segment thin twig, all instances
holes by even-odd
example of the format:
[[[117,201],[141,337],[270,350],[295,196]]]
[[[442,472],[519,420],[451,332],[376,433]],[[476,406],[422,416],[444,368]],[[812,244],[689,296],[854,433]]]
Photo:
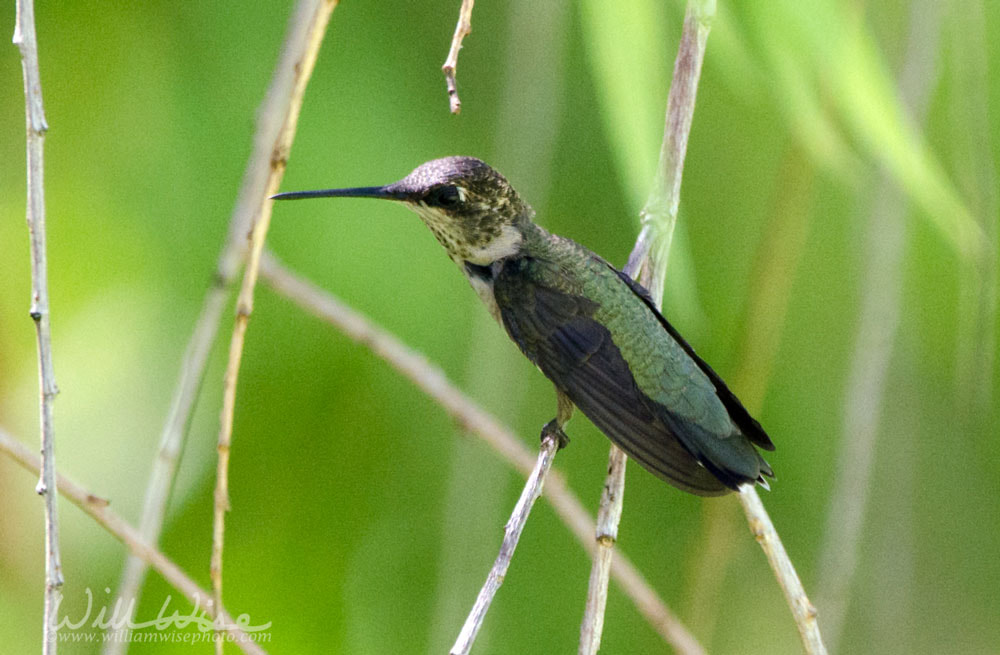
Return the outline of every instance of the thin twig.
[[[209,593],[200,587],[175,563],[142,537],[139,531],[108,507],[108,501],[90,493],[73,481],[57,473],[58,492],[82,510],[129,549],[133,556],[140,558],[160,573],[167,582],[182,593],[197,607],[210,598]],[[227,632],[233,635],[233,640],[242,650],[250,655],[266,655],[265,651],[257,645],[223,607],[217,614],[211,603],[205,602],[205,611]],[[0,428],[0,450],[29,472],[38,474],[40,467],[39,458],[19,441]]]
[[[261,276],[275,291],[291,300],[310,313],[331,324],[351,339],[366,347],[410,380],[437,403],[468,432],[481,438],[508,463],[527,478],[533,470],[537,459],[518,438],[453,385],[440,370],[421,355],[409,349],[395,337],[340,301],[330,294],[286,269],[269,254],[265,253],[261,263]],[[647,621],[676,652],[685,655],[702,655],[704,650],[693,636],[670,610],[624,553],[619,551],[611,565],[611,573]],[[594,539],[594,521],[578,498],[570,490],[559,472],[552,471],[546,478],[544,499],[549,502],[588,554],[592,556],[596,550]]]
[[[36,492],[43,496],[45,531],[45,569],[43,654],[57,653],[57,625],[54,614],[58,606],[59,590],[63,583],[59,545],[59,536],[55,483],[54,428],[52,406],[58,392],[53,369],[47,275],[44,188],[44,135],[48,128],[43,107],[33,4],[33,0],[19,0],[16,4],[16,24],[13,39],[21,54],[26,108],[27,222],[29,232],[32,288],[29,314],[35,325],[39,363],[41,470]]]
[[[140,532],[148,543],[158,543],[172,490],[179,459],[209,355],[216,337],[224,306],[247,252],[247,235],[269,192],[275,144],[283,133],[295,99],[293,92],[300,63],[319,47],[321,39],[312,37],[314,23],[318,18],[316,0],[300,0],[290,20],[283,46],[264,100],[258,112],[253,148],[230,221],[228,236],[218,259],[216,274],[203,300],[202,308],[184,354],[168,417],[164,425],[147,488],[140,523]],[[117,595],[133,612],[144,577],[147,566],[144,560],[131,556],[127,560]],[[128,638],[109,639],[104,655],[115,655],[124,651]]]
[[[844,408],[843,436],[837,461],[834,491],[831,497],[819,567],[821,596],[825,624],[832,649],[836,652],[848,605],[849,594],[858,562],[867,508],[878,432],[880,428],[886,383],[902,310],[906,237],[906,202],[889,173],[883,171],[878,180],[870,219],[866,224],[865,247],[865,283]],[[936,82],[937,47],[940,40],[940,6],[933,0],[926,0],[912,4],[907,45],[898,85],[901,98],[916,125],[924,122],[930,97]]]
[[[657,171],[650,194],[641,213],[642,229],[624,271],[648,288],[657,306],[661,305],[666,268],[679,205],[681,182],[688,138],[693,117],[698,84],[707,40],[715,10],[714,0],[688,2],[682,33],[675,62],[673,79],[668,96],[664,132]],[[581,630],[579,654],[592,655],[599,651],[606,605],[609,570],[622,510],[627,456],[612,444],[609,458],[609,467],[599,508],[596,534],[597,554],[594,558]]]
[[[805,652],[810,655],[825,655],[827,651],[822,640],[817,620],[817,611],[807,597],[801,582],[767,513],[754,487],[744,484],[740,489],[739,498],[745,512],[751,532],[764,551],[786,598],[798,628]]]
[[[269,197],[277,192],[283,175],[294,135],[305,89],[312,72],[330,15],[337,4],[336,0],[324,0],[314,3],[302,43],[301,56],[294,67],[295,73],[289,93],[290,99],[281,129],[272,147],[270,158],[270,168],[264,194],[258,200],[260,207],[250,235],[250,250],[237,303],[235,324],[230,344],[228,362],[224,378],[221,424],[217,448],[218,452],[217,478],[214,499],[213,539],[210,571],[215,602],[221,606],[225,513],[229,510],[228,473],[235,410],[236,388],[248,322],[253,309],[254,290],[258,275],[260,259],[269,226],[273,204]],[[222,642],[217,641],[216,653],[222,654]]]
[[[542,442],[536,463],[505,527],[505,532],[500,551],[476,600],[455,642],[450,651],[450,655],[467,655],[470,651],[491,603],[505,576],[520,537],[534,503],[541,494],[545,478],[551,466],[558,446],[555,438],[548,436]]]
[[[456,72],[458,56],[463,40],[471,31],[471,16],[475,0],[462,0],[459,17],[453,36],[449,52],[442,69],[445,76],[451,114],[458,114],[461,109],[461,102],[457,91]]]

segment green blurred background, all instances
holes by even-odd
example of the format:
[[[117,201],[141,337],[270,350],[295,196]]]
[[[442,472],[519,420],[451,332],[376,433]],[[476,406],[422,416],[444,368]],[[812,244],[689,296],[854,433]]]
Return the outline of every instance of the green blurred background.
[[[700,86],[665,297],[666,314],[757,414],[779,448],[770,458],[779,479],[763,499],[839,653],[994,653],[1000,651],[1000,450],[997,437],[998,71],[1000,5],[981,0],[947,6],[934,0],[882,3],[783,0],[719,5]],[[139,3],[39,3],[37,21],[47,118],[46,180],[59,468],[135,523],[183,350],[215,266],[250,147],[255,113],[269,80],[292,4],[148,1]],[[226,542],[226,605],[272,627],[268,651],[352,653],[446,652],[497,552],[503,525],[522,485],[518,476],[384,363],[261,284],[247,340],[238,393]],[[624,264],[659,150],[665,101],[683,13],[681,2],[478,3],[459,64],[462,115],[449,116],[441,71],[460,2],[347,2],[335,12],[307,94],[283,190],[386,183],[431,157],[469,153],[494,163],[537,209],[540,223]],[[277,206],[268,244],[288,265],[356,307],[422,352],[533,447],[555,404],[551,386],[515,351],[417,218],[395,206],[347,200]],[[705,500],[681,494],[632,465],[619,544],[711,653],[797,653],[801,647],[784,599],[733,498]],[[24,207],[24,123],[18,49],[2,47],[0,166],[0,425],[34,448],[37,441],[36,363]],[[474,652],[551,653],[575,650],[590,562],[549,506],[538,504]],[[6,653],[37,652],[42,623],[42,508],[31,476],[0,456],[0,640]],[[207,587],[218,414],[231,313],[227,310],[200,397],[161,543],[164,551]],[[60,506],[65,577],[63,614],[81,617],[88,587],[100,607],[119,583],[124,547],[65,501]],[[587,505],[597,508],[608,443],[580,416],[555,464]],[[669,652],[623,594],[613,586],[607,613],[604,653]],[[190,609],[154,572],[144,588],[138,619],[151,619],[172,593],[171,611]],[[191,652],[191,645],[135,645],[132,652]],[[13,2],[0,8],[3,33],[13,33]],[[97,644],[62,644],[62,653],[97,653]]]

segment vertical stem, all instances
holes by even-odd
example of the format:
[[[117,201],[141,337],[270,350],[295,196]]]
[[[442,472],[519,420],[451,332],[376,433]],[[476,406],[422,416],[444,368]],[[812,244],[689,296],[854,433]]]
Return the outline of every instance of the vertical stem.
[[[162,432],[147,486],[138,529],[146,543],[158,544],[193,408],[212,346],[214,342],[231,283],[220,272],[206,294],[200,314],[183,356],[180,376],[172,398],[170,411]],[[133,554],[128,554],[116,597],[126,609],[127,618],[115,636],[107,641],[102,651],[103,655],[120,655],[130,642],[128,625],[134,616],[139,603],[140,593],[149,565],[145,560]]]
[[[624,271],[648,288],[657,306],[661,305],[667,262],[679,205],[680,188],[688,138],[693,118],[697,91],[710,24],[715,12],[715,0],[692,1],[688,3],[667,104],[664,134],[657,171],[650,194],[641,213],[642,229]],[[597,543],[588,590],[585,612],[581,626],[580,655],[591,655],[599,650],[603,625],[612,555],[622,510],[626,462],[627,457],[613,445],[609,457],[609,468],[599,508],[595,538]]]
[[[33,0],[18,0],[16,23],[13,41],[21,53],[26,107],[27,223],[29,232],[32,286],[29,313],[35,325],[39,361],[41,454],[41,470],[36,492],[43,496],[44,502],[46,572],[44,598],[43,654],[57,653],[57,623],[55,615],[61,596],[59,589],[63,583],[59,548],[54,449],[53,401],[58,391],[55,381],[52,358],[46,258],[44,185],[44,135],[48,128],[44,114],[33,7]]]

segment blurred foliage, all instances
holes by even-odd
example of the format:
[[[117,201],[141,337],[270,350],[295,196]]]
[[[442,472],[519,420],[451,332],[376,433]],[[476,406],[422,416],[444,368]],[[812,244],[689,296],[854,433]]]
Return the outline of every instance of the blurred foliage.
[[[880,174],[899,189],[906,216],[900,324],[892,348],[858,564],[839,647],[842,652],[979,653],[1000,651],[1000,441],[997,437],[997,185],[1000,42],[1000,5],[977,0],[941,9],[926,121],[914,120],[897,89],[913,7],[910,3],[779,2],[719,4],[701,81],[665,305],[668,316],[753,407],[779,447],[770,460],[779,478],[764,500],[811,595],[820,598],[818,563],[843,434],[847,378],[867,284],[864,239]],[[269,79],[292,4],[152,3],[42,3],[36,8],[48,131],[45,148],[55,372],[62,392],[56,404],[58,466],[135,522],[183,349],[209,282],[250,147],[256,109]],[[521,486],[518,477],[383,363],[262,286],[250,327],[238,394],[226,552],[226,603],[233,611],[272,625],[270,652],[445,652],[495,555],[503,524]],[[336,10],[310,87],[283,189],[388,183],[433,156],[472,154],[494,163],[535,204],[541,223],[623,264],[659,147],[662,115],[684,7],[679,3],[583,1],[560,10],[522,2],[478,3],[458,67],[463,114],[449,116],[440,68],[454,27],[458,1],[347,3]],[[533,444],[555,407],[551,387],[506,341],[418,219],[397,207],[349,200],[279,207],[269,244],[289,265],[360,309],[423,353]],[[702,500],[676,492],[633,465],[619,543],[712,653],[799,653],[798,637],[780,591],[732,499]],[[0,423],[30,444],[37,438],[36,368],[24,219],[23,102],[17,49],[2,48],[0,211]],[[563,653],[575,648],[590,562],[544,502],[539,504],[482,634],[477,653]],[[42,520],[32,478],[0,457],[0,641],[9,653],[37,650],[42,610]],[[205,586],[208,580],[214,454],[225,347],[219,344],[208,371],[163,537],[162,548]],[[66,616],[81,617],[89,587],[99,608],[118,583],[123,547],[65,502],[61,507]],[[555,461],[585,502],[597,506],[608,444],[581,416],[571,424],[572,445]],[[617,589],[609,602],[604,644],[609,654],[667,650]],[[149,575],[138,618],[152,619],[170,594],[172,611],[189,609],[158,576]],[[762,273],[775,260],[788,297],[771,306],[775,281]],[[135,645],[132,652],[189,652],[190,646]],[[775,349],[770,352],[750,328],[760,318]],[[97,644],[63,644],[62,653],[97,653]],[[13,3],[3,4],[0,23],[13,30]]]

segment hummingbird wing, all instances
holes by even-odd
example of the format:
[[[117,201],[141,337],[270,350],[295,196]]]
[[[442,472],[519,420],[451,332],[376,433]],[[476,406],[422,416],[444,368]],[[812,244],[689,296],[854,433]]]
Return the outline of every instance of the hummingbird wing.
[[[727,420],[726,425],[731,434],[720,434],[717,421],[708,427],[700,425],[694,396],[683,390],[673,409],[641,390],[634,371],[613,338],[601,304],[586,295],[585,282],[576,273],[580,267],[560,266],[557,262],[523,257],[507,260],[494,279],[493,292],[505,328],[526,356],[611,440],[647,469],[679,488],[700,495],[719,495],[759,478],[761,472],[770,474],[770,469]],[[610,303],[627,303],[627,310],[643,316],[652,309],[658,321],[663,320],[653,307],[647,307],[634,288],[619,278],[616,270],[588,251],[583,251],[591,259],[586,275],[597,274],[610,284]]]

